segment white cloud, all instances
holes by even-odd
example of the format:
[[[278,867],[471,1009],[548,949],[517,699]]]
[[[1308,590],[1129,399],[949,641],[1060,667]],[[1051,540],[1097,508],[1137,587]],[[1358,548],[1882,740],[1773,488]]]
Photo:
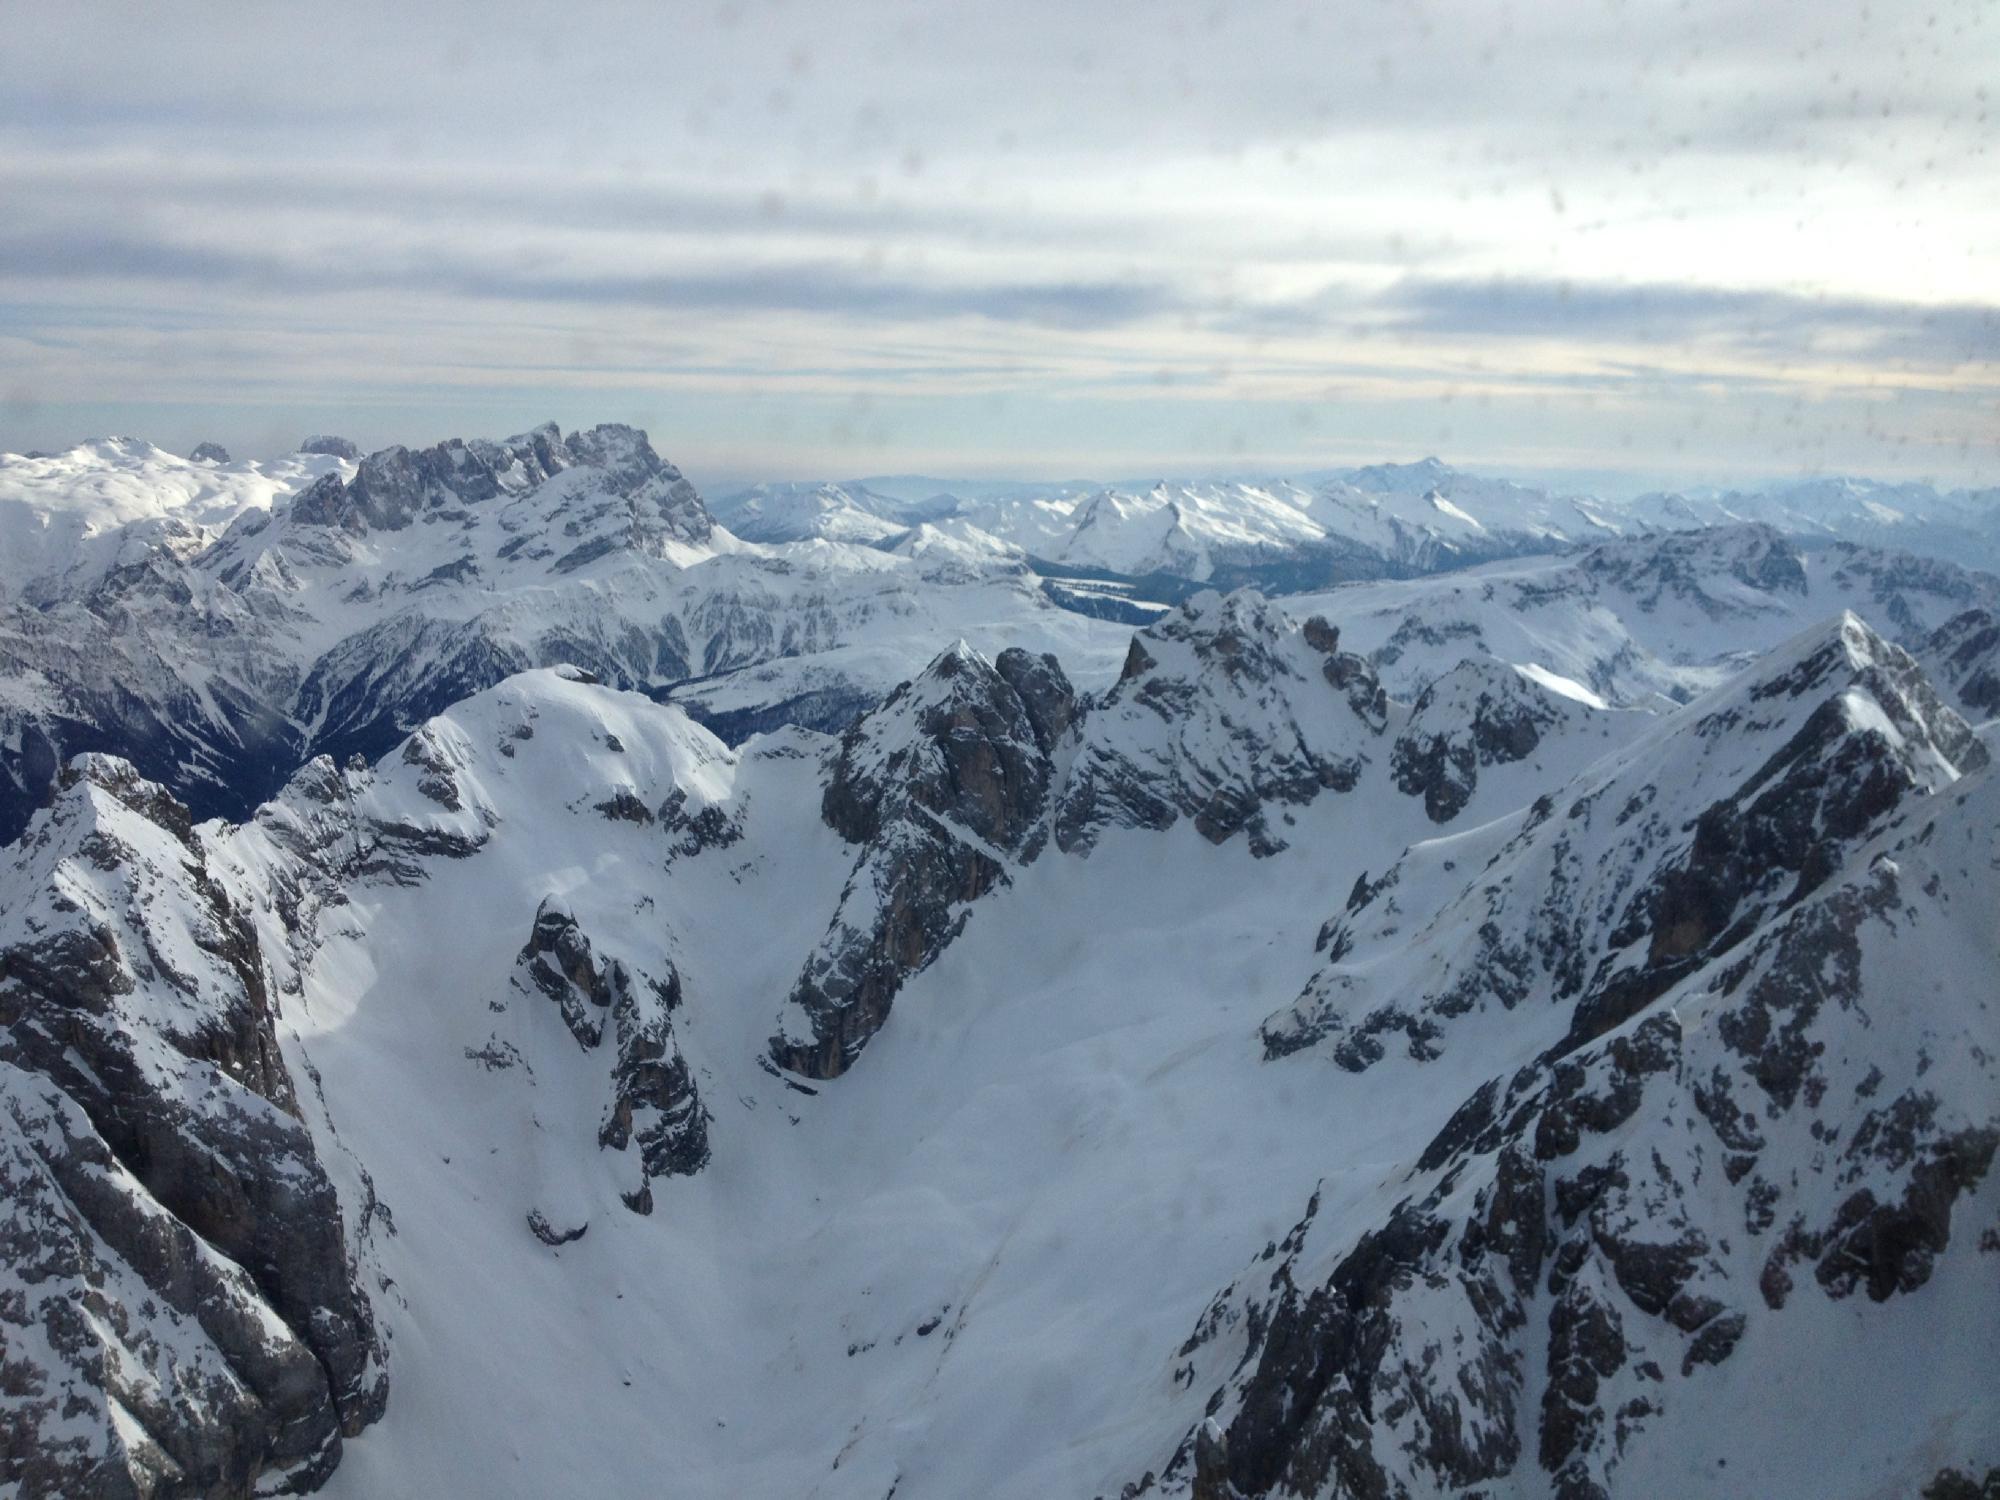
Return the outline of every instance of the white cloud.
[[[828,457],[857,426],[822,409],[859,395],[888,439],[986,462],[1003,432],[1023,463],[1091,456],[1052,400],[1081,402],[1106,456],[1135,451],[1194,403],[1231,410],[1215,441],[1329,453],[1419,430],[1501,456],[1598,426],[1607,463],[1634,451],[1613,413],[1641,413],[1647,463],[1691,437],[1743,465],[1829,462],[1972,477],[1991,467],[2000,229],[1985,71],[2000,25],[1989,6],[1682,3],[1128,5],[905,3],[572,6],[556,25],[544,7],[74,7],[12,6],[0,75],[0,442],[59,441],[96,414],[322,403],[404,412],[413,438],[447,415],[504,427],[594,395],[672,392],[702,404],[706,432],[657,434],[678,452],[710,445],[784,469]],[[1810,406],[1839,412],[1803,427],[1788,414]]]

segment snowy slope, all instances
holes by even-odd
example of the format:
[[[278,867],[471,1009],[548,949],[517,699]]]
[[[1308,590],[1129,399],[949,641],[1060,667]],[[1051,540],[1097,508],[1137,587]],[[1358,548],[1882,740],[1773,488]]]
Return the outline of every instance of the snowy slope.
[[[88,587],[110,570],[161,546],[189,556],[246,510],[264,510],[330,472],[342,472],[340,459],[304,453],[270,463],[215,461],[183,458],[136,439],[113,437],[82,444],[62,454],[33,457],[0,453],[0,602],[26,595],[43,598]]]
[[[1428,1087],[1469,1049],[1486,1080],[1359,1212],[1335,1162],[1285,1241],[1252,1259],[1196,1324],[1177,1375],[1212,1395],[1164,1469],[1166,1493],[1417,1492],[1490,1484],[1500,1493],[1913,1494],[1946,1469],[1986,1473],[2000,1420],[1976,1370],[2000,1321],[1986,1260],[2000,1206],[1989,1170],[1999,1136],[1990,990],[1996,785],[1983,752],[1894,650],[1851,619],[1801,639],[1744,681],[1694,705],[1521,819],[1425,847],[1356,891],[1329,936],[1332,985],[1319,978],[1274,1037],[1350,1067]],[[1387,1052],[1364,1034],[1386,1020],[1409,1041]],[[1690,860],[1681,816],[1721,792],[1699,818]],[[1774,743],[1774,762],[1727,790]]]
[[[1060,609],[1015,559],[970,537],[915,537],[897,553],[820,539],[767,548],[741,542],[713,523],[696,491],[631,428],[602,427],[566,436],[547,426],[499,443],[452,441],[419,451],[394,448],[351,463],[322,457],[327,472],[289,501],[242,512],[219,539],[181,549],[127,536],[121,566],[38,607],[0,608],[0,837],[16,833],[64,757],[88,749],[124,754],[206,814],[243,815],[313,753],[378,755],[428,716],[517,670],[574,661],[621,684],[662,693],[688,683],[689,704],[735,737],[788,719],[837,728],[929,659],[941,637],[1060,650],[1084,677],[1108,676],[1124,643],[1122,630]]]
[[[1945,491],[1921,482],[1892,483],[1856,477],[1829,476],[1773,485],[1765,489],[1689,495],[1655,493],[1635,498],[1628,509],[1635,521],[1646,527],[1678,530],[1751,521],[1766,524],[1807,542],[1841,541],[1866,546],[1896,548],[1988,571],[2000,571],[2000,492],[1993,489]]]
[[[1423,579],[1358,584],[1287,598],[1284,607],[1301,618],[1319,612],[1340,628],[1351,648],[1366,656],[1392,691],[1408,696],[1467,656],[1490,656],[1556,675],[1616,704],[1646,704],[1662,697],[1681,700],[1712,687],[1804,626],[1851,608],[1904,646],[1916,649],[1943,623],[1968,608],[1992,608],[2000,598],[2000,578],[1904,554],[1841,545],[1803,551],[1770,527],[1746,525],[1613,541],[1567,556],[1526,558]]]
[[[304,1117],[313,1112],[280,1054],[274,1003],[256,933],[213,876],[183,808],[121,761],[81,756],[0,877],[0,1307],[0,1485],[23,1495],[248,1494],[254,1481],[312,1487],[338,1464],[343,1442],[381,1414],[387,1388],[378,1328],[342,1222],[341,1207]],[[350,1200],[353,1224],[366,1231],[368,1207]]]
[[[1574,1033],[1600,1031],[1814,886],[1908,797],[1932,794],[1988,764],[1988,753],[1966,724],[1937,697],[1914,660],[1849,614],[1785,643],[1736,680],[1648,727],[1631,745],[1598,761],[1566,786],[1454,843],[1440,840],[1361,883],[1326,931],[1330,965],[1292,1008],[1274,1017],[1263,1033],[1273,1056],[1328,1045],[1344,1067],[1364,1068],[1404,1041],[1415,1056],[1434,1056],[1498,1008],[1546,1008],[1551,998],[1575,1010]],[[1411,904],[1436,916],[1414,932],[1405,913]],[[1465,886],[1458,867],[1476,859],[1479,883]],[[1405,886],[1422,882],[1434,888],[1413,896]]]
[[[714,504],[715,515],[731,532],[747,541],[774,543],[818,538],[871,545],[900,535],[912,523],[905,513],[913,509],[867,489],[864,485],[816,484],[763,484],[732,495]]]
[[[1743,1494],[1866,1500],[2000,1467],[1992,1258],[2000,1237],[1994,742],[1993,579],[1939,562],[1736,524],[1525,555],[1623,522],[1427,462],[1286,485],[871,497],[903,523],[892,537],[745,542],[632,429],[543,430],[352,459],[191,545],[153,545],[0,621],[0,755],[23,786],[99,735],[146,764],[84,754],[0,858],[0,1491],[231,1495],[324,1483],[332,1495],[652,1493],[837,1497]],[[1396,577],[1290,597],[1177,588],[1137,630],[1060,607],[1004,515],[1064,516],[1094,504],[1117,562],[1230,577],[1338,534]],[[201,825],[140,770],[258,808]],[[1496,532],[1505,560],[1431,574]]]
[[[1475,659],[1414,705],[1385,694],[1332,630],[1249,595],[1201,598],[1139,635],[1125,679],[1099,695],[1068,691],[1051,663],[953,645],[839,740],[790,727],[731,749],[673,707],[557,669],[520,673],[451,706],[372,767],[315,760],[250,823],[199,830],[201,863],[257,935],[287,1065],[324,1104],[306,1116],[379,1295],[391,1395],[382,1418],[345,1446],[327,1494],[653,1492],[840,1497],[1166,1493],[1343,1493],[1378,1469],[1414,1493],[1478,1483],[1493,1495],[1570,1496],[1603,1479],[1696,1493],[1721,1462],[1765,1493],[1864,1497],[2000,1462],[2000,1435],[1978,1374],[1995,1313],[1978,1243],[1994,1224],[1992,1023],[1971,980],[1993,964],[1992,784],[1982,749],[1905,656],[1855,619],[1818,627],[1704,700],[1666,716],[1598,706],[1571,682]],[[1535,943],[1543,912],[1590,924],[1590,953],[1645,949],[1577,875],[1631,893],[1682,867],[1730,874],[1697,908],[1719,920],[1631,1011],[1566,997],[1426,1010],[1460,955]],[[772,1021],[850,932],[895,982],[837,1069],[772,1051]],[[1272,1055],[1271,1022],[1338,968],[1381,975],[1304,1045]],[[1753,1390],[1843,1413],[1839,1471],[1813,1463],[1809,1425],[1730,1419]],[[1436,1020],[1435,1044],[1338,1065],[1387,995]],[[1746,836],[1730,859],[1690,859],[1687,820],[1727,802]],[[1861,946],[1809,1015],[1792,996],[1842,929]],[[1838,1374],[1867,1348],[1909,1396],[1884,1404]],[[1589,802],[1589,840],[1550,852]]]

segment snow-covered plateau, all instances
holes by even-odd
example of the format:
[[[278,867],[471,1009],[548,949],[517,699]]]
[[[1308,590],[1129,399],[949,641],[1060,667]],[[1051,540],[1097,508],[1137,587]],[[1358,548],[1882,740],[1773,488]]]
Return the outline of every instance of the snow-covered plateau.
[[[1744,498],[1610,506],[1414,464],[1279,482],[1092,486],[768,485],[710,508],[636,430],[521,435],[361,456],[334,439],[274,465],[175,457],[123,439],[0,465],[0,538],[33,533],[0,580],[0,1495],[81,1497],[416,1496],[963,1497],[1972,1497],[2000,1492],[2000,784],[2000,579],[1877,536],[1807,535],[1787,514],[1834,515],[1858,487],[1750,515]]]

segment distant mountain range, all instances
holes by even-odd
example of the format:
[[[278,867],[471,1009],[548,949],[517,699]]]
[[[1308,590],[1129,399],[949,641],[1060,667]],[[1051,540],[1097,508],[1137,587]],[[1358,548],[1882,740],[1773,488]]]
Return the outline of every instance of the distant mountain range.
[[[746,539],[777,543],[819,537],[881,546],[936,545],[1026,559],[1064,571],[1104,572],[1129,577],[1167,576],[1205,583],[1252,582],[1287,590],[1364,577],[1399,577],[1622,536],[1748,522],[1764,523],[1807,544],[1836,540],[1895,547],[1989,570],[2000,566],[2000,490],[1938,492],[1930,486],[1855,479],[1814,479],[1743,491],[1649,494],[1622,503],[1469,474],[1433,458],[1410,464],[1387,464],[1285,479],[1168,479],[1138,483],[1017,484],[904,478],[760,485],[724,497],[712,506],[718,521]]]
[[[329,437],[274,465],[111,440],[0,470],[0,1492],[92,1500],[658,1493],[851,1500],[1676,1495],[1964,1500],[2000,1485],[1993,1385],[2000,1153],[2000,576],[1885,541],[1987,534],[1986,501],[1854,483],[1606,506],[1422,464],[1286,482],[929,490],[928,482],[758,487],[711,508],[641,432],[616,425],[362,454]]]
[[[787,722],[838,730],[922,663],[941,637],[1056,652],[1086,686],[1109,680],[1128,631],[1203,588],[1256,587],[1273,596],[1311,594],[1345,582],[1450,577],[1470,566],[1756,522],[1809,551],[1850,541],[1946,554],[1961,568],[1990,554],[2000,510],[1988,497],[1855,481],[1815,482],[1756,496],[1650,497],[1623,507],[1467,474],[1436,461],[1367,467],[1304,482],[1162,481],[1147,488],[971,484],[932,491],[929,479],[757,486],[710,506],[636,431],[610,426],[565,436],[551,426],[499,442],[462,440],[360,456],[342,439],[317,436],[277,463],[236,462],[211,445],[186,459],[129,438],[89,442],[58,456],[0,458],[0,837],[17,832],[67,756],[86,749],[125,754],[204,814],[244,815],[314,753],[378,755],[425,718],[512,671],[566,660],[613,682],[674,700],[731,739]],[[1909,644],[1944,620],[1928,602],[1883,622]],[[1386,669],[1415,692],[1408,634],[1383,643],[1405,665]],[[1926,584],[1968,605],[1986,601],[1980,585],[1940,582]]]

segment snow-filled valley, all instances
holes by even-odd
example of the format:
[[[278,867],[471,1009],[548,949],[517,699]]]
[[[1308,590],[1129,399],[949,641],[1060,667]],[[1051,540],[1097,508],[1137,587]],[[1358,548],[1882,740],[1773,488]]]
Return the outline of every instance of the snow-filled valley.
[[[85,544],[0,580],[0,744],[19,811],[0,863],[0,1482],[25,1495],[989,1496],[1952,1496],[2000,1467],[1990,1352],[2000,1338],[2000,784],[1995,778],[2000,579],[1946,562],[1728,514],[1673,526],[1446,471],[1359,470],[1318,485],[923,495],[857,486],[763,486],[717,513],[630,428],[296,460],[159,530],[189,500],[77,505]],[[1095,611],[1065,590],[1095,580],[1126,609]],[[1326,541],[1367,565],[1329,581]]]

